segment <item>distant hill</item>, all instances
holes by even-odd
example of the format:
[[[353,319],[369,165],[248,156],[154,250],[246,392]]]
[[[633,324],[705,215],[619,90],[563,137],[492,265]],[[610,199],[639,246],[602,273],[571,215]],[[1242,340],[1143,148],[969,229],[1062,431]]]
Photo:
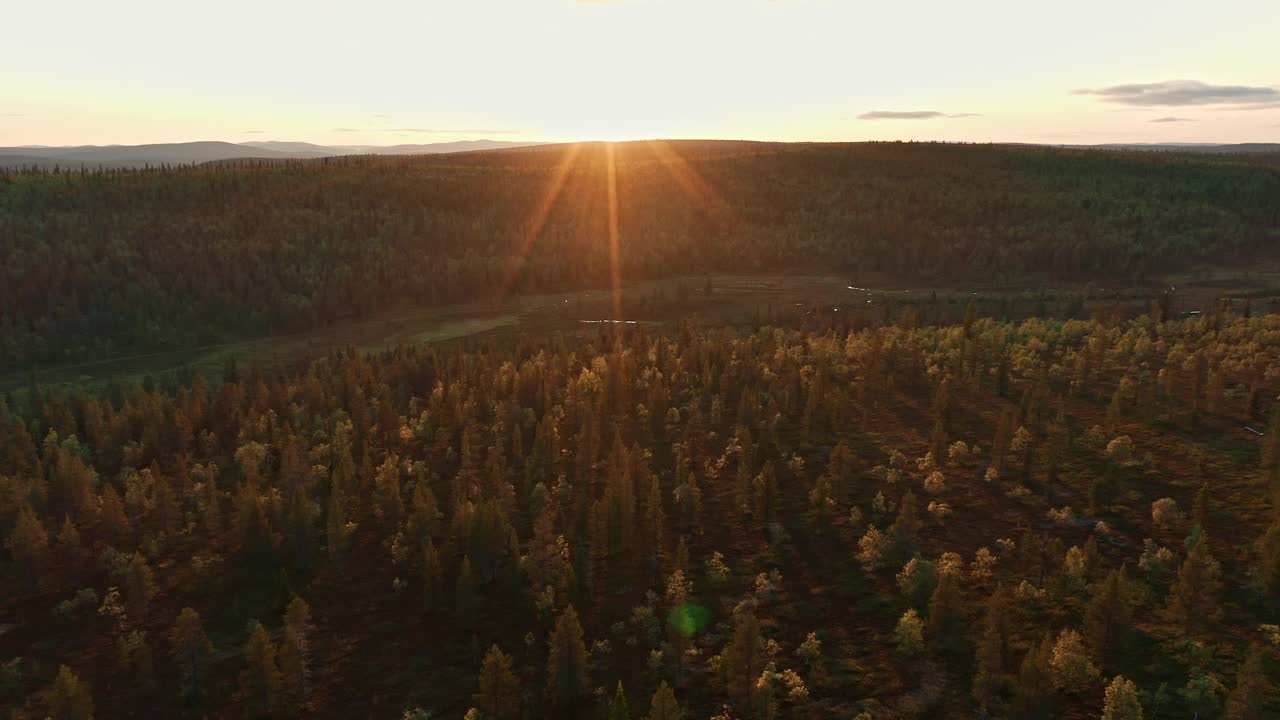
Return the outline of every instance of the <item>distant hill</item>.
[[[1107,150],[1131,151],[1179,152],[1190,153],[1223,154],[1250,153],[1269,153],[1280,152],[1280,143],[1252,143],[1230,144],[1194,143],[1161,143],[1145,144],[1113,144],[1061,146],[1066,147]]]
[[[126,168],[167,165],[185,165],[242,160],[298,160],[349,155],[399,155],[434,154],[522,147],[541,143],[484,140],[486,139],[438,143],[385,146],[326,146],[309,143],[276,141],[233,143],[217,141],[136,145],[55,147],[0,147],[0,167]]]
[[[280,159],[304,159],[330,156],[336,153],[319,151],[303,152],[286,152],[218,141],[157,144],[129,146],[94,146],[31,148],[0,148],[0,167],[25,167],[34,166],[46,168],[57,166],[65,168],[123,168],[166,165],[187,165],[247,158]]]
[[[516,148],[547,144],[546,143],[507,141],[497,141],[484,139],[422,144],[402,144],[390,146],[333,146],[343,154],[414,155],[412,154],[435,154]]]
[[[264,141],[260,142],[251,142],[237,143],[239,147],[255,148],[274,152],[295,153],[314,153],[325,156],[339,154],[340,148],[304,142]]]
[[[847,272],[852,286],[874,276],[947,287],[1103,283],[1125,288],[1206,264],[1251,268],[1280,262],[1280,174],[1260,152],[1217,155],[943,143],[775,143],[675,140],[568,144],[453,154],[357,155],[334,160],[295,161],[301,150],[257,149],[269,158],[215,160],[148,172],[114,172],[108,177],[65,176],[54,182],[38,173],[0,174],[0,369],[73,362],[220,343],[240,338],[306,331],[410,304],[433,306],[609,286],[615,278],[660,279],[703,273]],[[242,155],[254,148],[235,145],[218,149]]]

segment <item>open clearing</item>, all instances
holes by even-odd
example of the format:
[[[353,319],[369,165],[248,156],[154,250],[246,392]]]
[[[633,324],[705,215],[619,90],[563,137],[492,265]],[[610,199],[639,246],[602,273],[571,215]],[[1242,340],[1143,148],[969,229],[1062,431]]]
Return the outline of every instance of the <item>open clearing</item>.
[[[430,308],[405,307],[303,333],[271,336],[180,350],[156,352],[94,362],[35,369],[35,378],[41,385],[97,385],[112,381],[133,382],[185,368],[208,375],[218,373],[230,358],[244,365],[294,362],[350,347],[360,351],[379,351],[405,344],[442,342],[496,333],[595,332],[606,325],[593,322],[613,317],[614,293],[604,288],[553,294],[520,295],[495,300]],[[1029,302],[1046,290],[1045,286],[982,284],[955,285],[914,283],[879,274],[861,272],[853,276],[806,274],[691,276],[626,284],[617,297],[624,317],[649,326],[682,320],[731,325],[838,311],[869,322],[892,318],[901,306],[933,302],[933,296],[953,314],[971,297]],[[1083,312],[1119,305],[1136,309],[1171,288],[1176,290],[1178,312],[1200,310],[1223,298],[1250,298],[1257,310],[1280,310],[1280,270],[1210,268],[1160,279],[1138,287],[1100,287],[1083,284],[1055,284],[1049,292],[1058,294],[1081,293],[1089,297]],[[0,373],[0,393],[12,392],[30,385],[32,369]]]

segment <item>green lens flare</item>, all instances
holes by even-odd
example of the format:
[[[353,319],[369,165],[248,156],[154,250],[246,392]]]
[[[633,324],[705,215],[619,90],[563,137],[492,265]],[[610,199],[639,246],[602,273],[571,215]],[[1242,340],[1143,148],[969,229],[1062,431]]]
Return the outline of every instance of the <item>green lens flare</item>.
[[[710,614],[706,607],[696,603],[686,602],[677,607],[668,614],[668,622],[678,632],[686,637],[692,637],[706,626]]]

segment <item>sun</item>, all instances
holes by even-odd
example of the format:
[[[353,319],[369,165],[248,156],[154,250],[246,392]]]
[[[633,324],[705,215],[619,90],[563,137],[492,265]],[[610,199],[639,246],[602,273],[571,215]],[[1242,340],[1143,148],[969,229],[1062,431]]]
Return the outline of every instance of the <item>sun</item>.
[[[607,215],[607,238],[609,250],[611,301],[611,317],[617,334],[623,321],[622,296],[623,282],[620,257],[619,206],[619,171],[625,171],[626,165],[619,162],[619,146],[624,145],[640,152],[628,153],[634,162],[655,162],[665,170],[691,203],[701,208],[718,227],[732,227],[734,218],[733,209],[669,141],[661,140],[644,140],[623,143],[610,141],[602,143],[605,168],[604,178]],[[549,175],[545,186],[516,249],[515,260],[503,284],[500,297],[507,297],[512,291],[538,237],[543,229],[552,210],[560,199],[570,175],[584,163],[585,143],[567,144],[559,161]]]

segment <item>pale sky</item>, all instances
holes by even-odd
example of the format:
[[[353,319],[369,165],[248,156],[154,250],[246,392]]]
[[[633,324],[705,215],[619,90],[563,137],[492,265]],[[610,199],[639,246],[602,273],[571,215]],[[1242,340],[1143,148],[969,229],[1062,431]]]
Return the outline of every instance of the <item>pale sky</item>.
[[[328,144],[395,144],[469,139],[538,140],[697,138],[845,141],[883,139],[1075,143],[1136,142],[1280,142],[1280,0],[937,0],[595,0],[362,0],[358,2],[255,0],[7,0],[0,54],[0,146],[146,143],[200,140],[297,140]]]

